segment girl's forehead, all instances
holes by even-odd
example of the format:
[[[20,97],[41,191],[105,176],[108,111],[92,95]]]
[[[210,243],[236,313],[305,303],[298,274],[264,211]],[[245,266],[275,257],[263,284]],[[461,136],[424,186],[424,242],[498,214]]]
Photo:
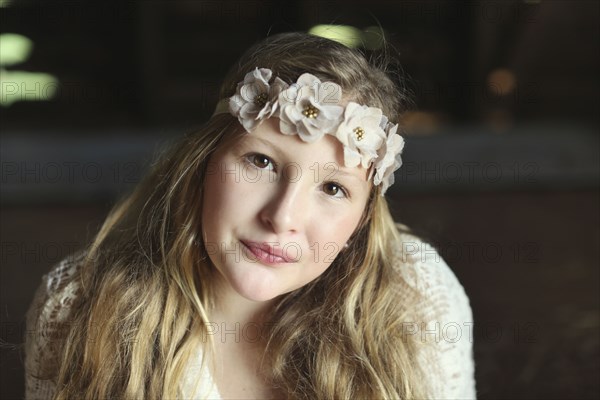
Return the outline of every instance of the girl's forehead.
[[[332,162],[343,164],[343,147],[337,140],[329,135],[325,135],[321,138],[312,142],[303,141],[298,135],[285,135],[279,130],[278,119],[269,119],[259,126],[253,131],[244,137],[248,140],[258,141],[266,145],[274,147],[292,157],[301,157],[307,154],[314,158],[325,158]]]

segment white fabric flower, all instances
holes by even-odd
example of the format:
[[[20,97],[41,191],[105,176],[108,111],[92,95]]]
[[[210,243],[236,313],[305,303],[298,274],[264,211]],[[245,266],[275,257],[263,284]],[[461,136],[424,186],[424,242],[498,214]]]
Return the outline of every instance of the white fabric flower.
[[[249,133],[252,130],[264,119],[271,117],[277,109],[277,99],[280,92],[289,86],[279,78],[276,78],[272,84],[269,84],[272,74],[271,70],[263,68],[257,69],[246,74],[244,80],[238,84],[236,94],[230,98],[229,105],[230,112],[237,117],[240,122]]]
[[[364,168],[368,168],[373,160],[378,156],[377,151],[383,144],[386,136],[384,131],[381,126],[381,122],[384,117],[380,108],[362,106],[353,102],[349,102],[345,109],[344,118],[334,135],[344,144],[344,162],[347,167],[354,167],[360,165]]]
[[[398,126],[397,124],[390,127],[386,141],[378,150],[378,156],[375,165],[375,174],[373,178],[374,185],[383,184],[381,194],[383,195],[394,182],[394,172],[403,164],[400,156],[405,144],[404,139],[396,133]]]
[[[314,142],[335,128],[339,122],[344,109],[340,106],[342,93],[340,86],[332,82],[322,83],[318,78],[311,74],[305,73],[300,76],[295,84],[280,93],[278,101],[280,109],[279,114],[281,132],[288,135],[298,134],[304,142]]]

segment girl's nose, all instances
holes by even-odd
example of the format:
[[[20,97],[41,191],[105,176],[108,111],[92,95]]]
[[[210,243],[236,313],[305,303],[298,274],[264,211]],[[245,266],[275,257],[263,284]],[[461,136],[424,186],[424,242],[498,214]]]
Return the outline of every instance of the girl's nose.
[[[309,213],[307,200],[308,196],[307,190],[297,182],[293,183],[288,181],[281,187],[265,205],[260,214],[261,221],[276,233],[279,234],[287,232],[294,232],[301,231],[306,217]]]

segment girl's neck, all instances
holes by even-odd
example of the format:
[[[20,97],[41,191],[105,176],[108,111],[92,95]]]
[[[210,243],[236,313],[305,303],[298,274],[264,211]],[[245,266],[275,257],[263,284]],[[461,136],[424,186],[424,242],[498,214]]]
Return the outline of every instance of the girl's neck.
[[[246,299],[239,294],[230,286],[228,282],[222,280],[216,287],[216,292],[217,296],[214,308],[210,311],[208,316],[213,330],[218,330],[223,335],[239,338],[251,342],[257,342],[257,337],[261,337],[265,332],[270,319],[270,314],[277,300],[275,299],[263,302],[259,302]]]

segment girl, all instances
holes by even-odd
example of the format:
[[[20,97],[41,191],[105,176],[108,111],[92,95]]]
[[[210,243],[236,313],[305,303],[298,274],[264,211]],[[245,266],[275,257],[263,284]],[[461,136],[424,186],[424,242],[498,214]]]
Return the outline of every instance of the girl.
[[[333,41],[305,34],[296,33],[273,36],[250,49],[227,75],[214,116],[196,133],[185,138],[108,217],[89,249],[66,260],[46,276],[28,313],[29,334],[26,345],[27,397],[64,399],[227,398],[370,399],[474,398],[471,320],[469,302],[459,282],[439,256],[391,218],[383,194],[393,182],[393,173],[400,165],[399,155],[404,143],[395,125],[405,99],[382,69],[369,63],[360,53]]]

